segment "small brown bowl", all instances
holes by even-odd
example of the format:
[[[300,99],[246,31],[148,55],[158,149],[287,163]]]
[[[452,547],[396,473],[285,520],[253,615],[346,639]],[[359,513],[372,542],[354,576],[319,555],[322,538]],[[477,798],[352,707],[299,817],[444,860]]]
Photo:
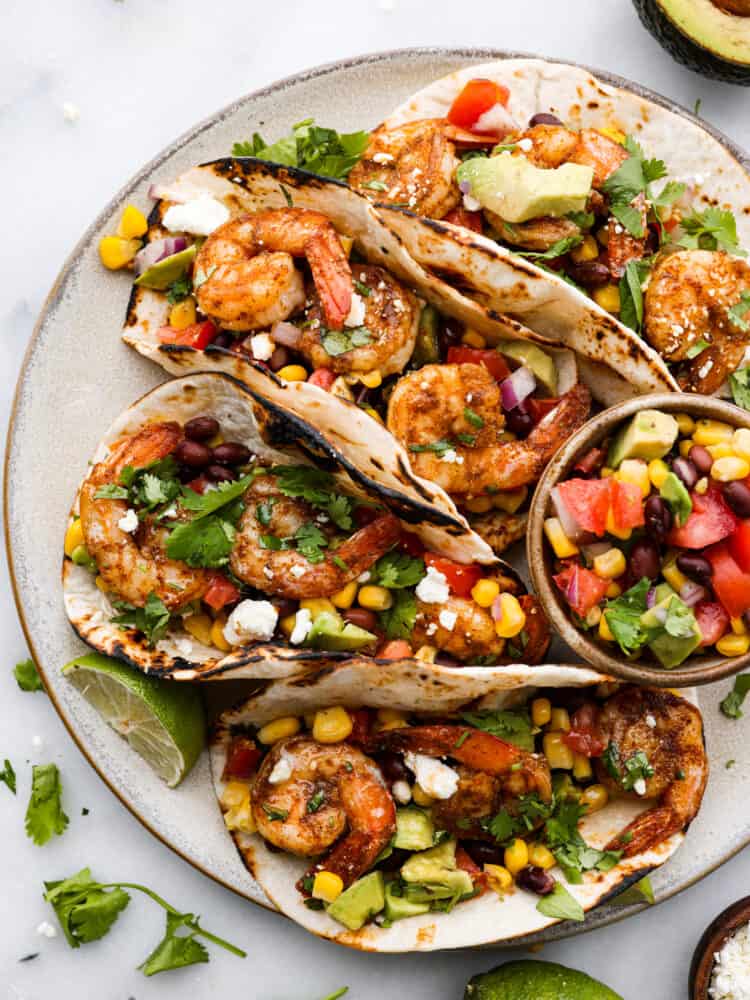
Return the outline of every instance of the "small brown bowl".
[[[695,418],[719,420],[737,427],[750,428],[750,413],[732,404],[716,398],[677,393],[640,396],[609,408],[592,418],[560,448],[541,477],[531,503],[527,536],[527,559],[534,588],[549,619],[566,643],[584,660],[603,673],[636,683],[664,687],[683,687],[711,683],[735,674],[750,664],[750,652],[740,657],[728,658],[715,655],[703,655],[690,658],[685,666],[669,669],[645,657],[635,661],[611,654],[574,625],[551,577],[551,554],[543,535],[544,520],[552,511],[551,490],[570,475],[578,458],[611,434],[621,423],[643,409],[655,409],[673,413],[686,413]]]
[[[689,992],[690,1000],[709,1000],[709,989],[716,955],[722,948],[726,940],[730,937],[741,927],[750,921],[750,896],[739,900],[720,913],[706,929],[694,951],[689,974]]]

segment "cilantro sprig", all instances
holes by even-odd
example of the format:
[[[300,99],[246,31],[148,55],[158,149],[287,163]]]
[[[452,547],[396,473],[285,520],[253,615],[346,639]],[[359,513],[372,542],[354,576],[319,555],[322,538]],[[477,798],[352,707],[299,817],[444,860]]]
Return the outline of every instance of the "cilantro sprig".
[[[316,508],[324,512],[338,528],[347,531],[353,527],[352,512],[355,501],[338,493],[335,481],[329,473],[313,467],[301,465],[273,466],[269,471],[276,479],[280,492],[287,497],[303,499]]]
[[[158,641],[164,637],[170,625],[171,615],[165,604],[155,593],[151,593],[147,598],[143,607],[137,607],[125,601],[113,601],[113,605],[119,613],[112,618],[112,622],[123,630],[135,629],[143,634],[150,646],[154,646]]]
[[[249,475],[231,482],[219,483],[217,489],[200,494],[187,487],[182,487],[180,505],[192,515],[191,520],[178,524],[170,533],[166,542],[166,553],[171,558],[181,560],[191,567],[217,568],[227,563],[234,542],[236,525],[244,509],[242,497],[253,479]]]
[[[640,780],[644,781],[654,775],[654,770],[645,752],[640,750],[623,759],[618,743],[610,741],[602,756],[603,764],[612,778],[619,783],[624,791],[631,791]]]
[[[293,124],[291,134],[271,144],[267,143],[259,133],[254,133],[251,140],[234,143],[231,154],[238,157],[251,156],[288,166],[297,167],[320,175],[344,180],[360,159],[369,142],[369,134],[364,131],[342,134],[333,129],[315,125],[314,119],[310,118]]]
[[[721,712],[728,718],[735,719],[740,719],[743,715],[742,706],[747,695],[750,690],[750,674],[740,674],[735,678],[732,690],[720,703]]]
[[[750,411],[750,367],[745,367],[737,370],[728,377],[734,403],[739,406]]]
[[[13,673],[19,688],[23,691],[27,692],[44,691],[44,687],[33,660],[29,658],[16,664]]]
[[[715,206],[709,206],[703,212],[695,211],[690,215],[682,218],[681,223],[683,234],[678,242],[683,247],[688,249],[723,250],[738,256],[747,256],[746,250],[740,249],[735,216],[730,210],[725,210]]]
[[[740,329],[744,332],[750,331],[750,323],[746,318],[747,314],[750,309],[750,290],[743,289],[740,295],[740,300],[728,309],[728,315],[731,321]]]
[[[4,783],[15,796],[17,790],[16,783],[16,775],[12,764],[8,758],[4,759],[3,768],[0,772],[0,783]]]
[[[534,751],[534,734],[539,731],[533,727],[528,711],[524,709],[516,710],[500,710],[492,712],[474,713],[463,713],[461,717],[463,721],[476,728],[490,733],[527,751]]]
[[[409,639],[415,627],[417,610],[416,598],[413,592],[407,589],[398,589],[393,592],[393,605],[388,609],[379,613],[380,624],[388,639]]]
[[[528,258],[532,260],[548,260],[557,258],[567,253],[571,250],[580,245],[583,239],[582,235],[574,235],[562,239],[556,242],[545,251],[515,251],[516,255]]]
[[[25,829],[28,837],[39,846],[46,844],[53,835],[62,835],[67,827],[69,820],[62,807],[62,786],[59,771],[54,763],[42,765],[34,765],[32,769],[32,787],[25,818]]]
[[[410,556],[408,553],[392,550],[380,558],[371,570],[373,583],[389,589],[400,589],[417,585],[425,576],[425,565],[422,559]]]
[[[373,335],[367,327],[362,326],[354,328],[338,330],[321,329],[321,344],[330,357],[336,357],[359,347],[365,346],[371,343],[373,339]]]

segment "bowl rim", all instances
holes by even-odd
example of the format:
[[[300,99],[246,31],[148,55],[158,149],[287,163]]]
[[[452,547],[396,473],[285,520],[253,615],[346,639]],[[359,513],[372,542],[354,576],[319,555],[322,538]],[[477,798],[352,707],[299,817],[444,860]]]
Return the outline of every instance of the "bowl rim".
[[[750,896],[746,896],[731,904],[723,910],[709,923],[698,942],[693,953],[689,974],[689,989],[691,1000],[708,1000],[709,995],[708,991],[716,956],[728,939],[744,925],[750,922]]]
[[[601,672],[627,681],[659,687],[684,687],[712,683],[734,675],[750,664],[750,652],[734,658],[706,655],[695,658],[692,666],[665,668],[650,662],[632,661],[611,655],[573,624],[551,579],[548,552],[542,529],[551,503],[551,490],[571,472],[574,462],[582,452],[597,444],[618,424],[643,409],[658,409],[670,412],[683,412],[700,418],[717,419],[737,427],[750,429],[750,413],[730,402],[716,398],[682,393],[659,393],[635,397],[610,407],[593,417],[565,442],[547,466],[538,483],[530,505],[526,547],[527,562],[534,589],[547,617],[566,643],[584,660]]]

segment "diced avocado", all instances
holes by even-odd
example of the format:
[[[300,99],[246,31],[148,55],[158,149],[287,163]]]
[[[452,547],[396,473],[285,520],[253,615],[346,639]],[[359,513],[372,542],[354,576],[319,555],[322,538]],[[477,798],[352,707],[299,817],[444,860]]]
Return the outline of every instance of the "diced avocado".
[[[340,894],[327,908],[328,915],[352,931],[358,930],[371,918],[382,911],[385,905],[384,881],[382,872],[376,871],[368,874],[358,880]]]
[[[610,445],[607,463],[611,468],[618,468],[624,459],[641,459],[645,461],[661,458],[670,451],[678,437],[679,429],[677,422],[670,414],[655,410],[643,410],[632,417],[630,421],[621,428]]]
[[[179,252],[167,257],[148,268],[134,281],[136,285],[158,290],[165,290],[184,275],[192,263],[197,251],[197,245],[194,244]]]
[[[700,632],[687,637],[674,637],[666,632],[662,633],[649,643],[649,648],[664,668],[672,668],[678,666],[691,655],[700,644],[701,640]]]
[[[306,645],[319,649],[334,651],[356,651],[376,642],[376,636],[362,628],[349,623],[345,623],[339,615],[328,612],[322,612],[314,621],[306,640]]]
[[[501,219],[511,223],[519,223],[545,216],[562,217],[572,212],[583,212],[592,186],[593,171],[591,167],[568,163],[554,169],[542,169],[533,165],[523,155],[513,155],[507,151],[489,158],[475,158],[465,161],[457,170],[458,182],[469,181],[471,194],[485,208],[497,214]]]
[[[385,891],[385,908],[384,915],[386,919],[391,922],[426,913],[430,910],[430,902],[414,902],[402,894],[397,896],[398,886],[397,880],[386,884]]]
[[[684,484],[674,472],[669,472],[665,478],[660,488],[660,496],[668,503],[676,522],[681,526],[685,524],[692,509],[692,500]]]
[[[646,629],[656,632],[648,643],[648,647],[664,668],[678,667],[699,645],[702,637],[695,618],[667,583],[656,588],[656,602],[653,607],[645,611],[640,618],[641,625]],[[667,614],[671,611],[682,612],[682,621],[691,630],[689,635],[674,635],[665,629],[664,624]],[[677,608],[672,604],[677,601]]]
[[[557,395],[558,389],[557,371],[553,359],[535,344],[520,341],[503,341],[498,344],[498,350],[503,354],[521,363],[532,371],[538,383],[553,397]]]
[[[427,364],[437,363],[440,359],[438,335],[439,327],[439,313],[432,305],[425,304],[421,312],[416,340],[410,363],[412,368],[419,368]]]
[[[661,627],[664,615],[672,599],[673,593],[668,594],[660,597],[655,591],[655,600],[652,607],[643,612],[640,617],[640,623],[647,629],[657,629]]]
[[[398,808],[396,814],[397,828],[393,846],[397,849],[412,851],[421,851],[431,848],[434,843],[434,825],[428,813],[415,807]]]
[[[463,1000],[622,1000],[621,996],[600,982],[577,970],[554,963],[525,959],[504,963],[496,968],[473,977],[466,986]]]
[[[457,868],[455,855],[456,842],[453,838],[431,848],[413,855],[401,867],[401,878],[411,886],[407,890],[410,899],[420,902],[442,898],[458,898],[473,892],[473,883],[469,874]]]

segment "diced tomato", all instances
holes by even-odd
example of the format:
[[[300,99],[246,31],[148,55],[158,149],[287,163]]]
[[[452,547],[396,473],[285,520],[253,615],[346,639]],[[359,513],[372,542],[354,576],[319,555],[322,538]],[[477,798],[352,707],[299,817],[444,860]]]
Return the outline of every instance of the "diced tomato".
[[[452,593],[460,597],[469,597],[473,588],[483,575],[483,568],[476,564],[461,564],[431,552],[426,552],[424,556],[425,563],[444,575]]]
[[[750,519],[740,521],[732,536],[729,539],[729,547],[732,556],[744,572],[750,572]]]
[[[218,336],[218,329],[210,319],[202,322],[193,324],[183,329],[179,330],[169,326],[163,326],[157,332],[157,337],[161,343],[192,347],[197,350],[203,350]]]
[[[598,729],[598,710],[595,704],[586,702],[571,717],[571,729],[562,736],[562,741],[574,751],[590,758],[601,756],[604,751],[606,745]]]
[[[559,404],[559,398],[543,398],[539,399],[530,397],[525,400],[525,406],[535,425],[538,423]]]
[[[337,377],[333,371],[327,368],[320,368],[313,371],[307,380],[308,384],[316,385],[326,391],[330,390]]]
[[[467,83],[455,99],[448,112],[447,118],[450,123],[458,127],[471,131],[473,126],[483,115],[497,104],[506,106],[510,95],[510,89],[491,80],[482,78],[474,78]]]
[[[466,850],[460,846],[456,846],[455,857],[457,868],[466,872],[470,875],[474,887],[479,890],[479,895],[483,894],[486,890],[488,881],[486,873],[475,863]]]
[[[729,623],[729,616],[720,603],[711,601],[700,601],[695,606],[693,610],[702,638],[700,645],[704,647],[714,645],[727,630]]]
[[[644,500],[640,487],[633,483],[611,480],[612,495],[611,504],[614,522],[616,527],[623,531],[644,525],[645,521],[644,510]]]
[[[232,740],[230,744],[222,778],[227,779],[244,779],[252,776],[262,756],[262,752],[251,738],[236,735]]]
[[[353,725],[352,731],[347,741],[356,744],[365,744],[369,739],[372,721],[372,712],[365,708],[354,710],[349,712],[352,719]]]
[[[413,656],[413,651],[411,646],[406,640],[392,640],[387,642],[376,651],[376,658],[391,660],[395,660],[409,658]]]
[[[443,221],[466,228],[481,234],[483,231],[482,211],[471,211],[461,206],[459,206],[448,213],[443,217]]]
[[[205,477],[201,475],[187,484],[188,488],[192,489],[195,493],[203,494],[210,484],[209,480]]]
[[[449,347],[447,353],[447,364],[464,364],[469,363],[485,366],[496,381],[501,382],[510,375],[510,370],[501,354],[495,350],[473,348],[461,345]]]
[[[734,532],[737,525],[737,519],[725,502],[719,489],[711,485],[705,494],[691,493],[691,497],[693,508],[684,526],[675,526],[670,533],[667,540],[670,545],[683,548],[701,549],[723,540]]]
[[[581,528],[598,536],[604,535],[606,528],[606,522],[611,500],[611,479],[592,479],[572,478],[559,483],[556,488],[558,496],[572,517]]]
[[[418,536],[410,532],[402,531],[399,543],[399,547],[412,557],[417,558],[421,558],[424,553],[424,545]]]
[[[609,581],[600,579],[596,574],[576,563],[569,563],[564,570],[553,576],[555,582],[573,611],[583,618],[590,610],[601,602],[609,585]]]
[[[705,550],[704,554],[709,560],[713,569],[711,581],[715,594],[731,618],[741,617],[750,607],[750,574],[743,571],[732,556],[726,543],[720,543]]]
[[[240,598],[240,592],[236,585],[231,581],[222,573],[213,573],[207,589],[203,596],[203,601],[215,610],[219,610],[229,604],[236,603]]]

